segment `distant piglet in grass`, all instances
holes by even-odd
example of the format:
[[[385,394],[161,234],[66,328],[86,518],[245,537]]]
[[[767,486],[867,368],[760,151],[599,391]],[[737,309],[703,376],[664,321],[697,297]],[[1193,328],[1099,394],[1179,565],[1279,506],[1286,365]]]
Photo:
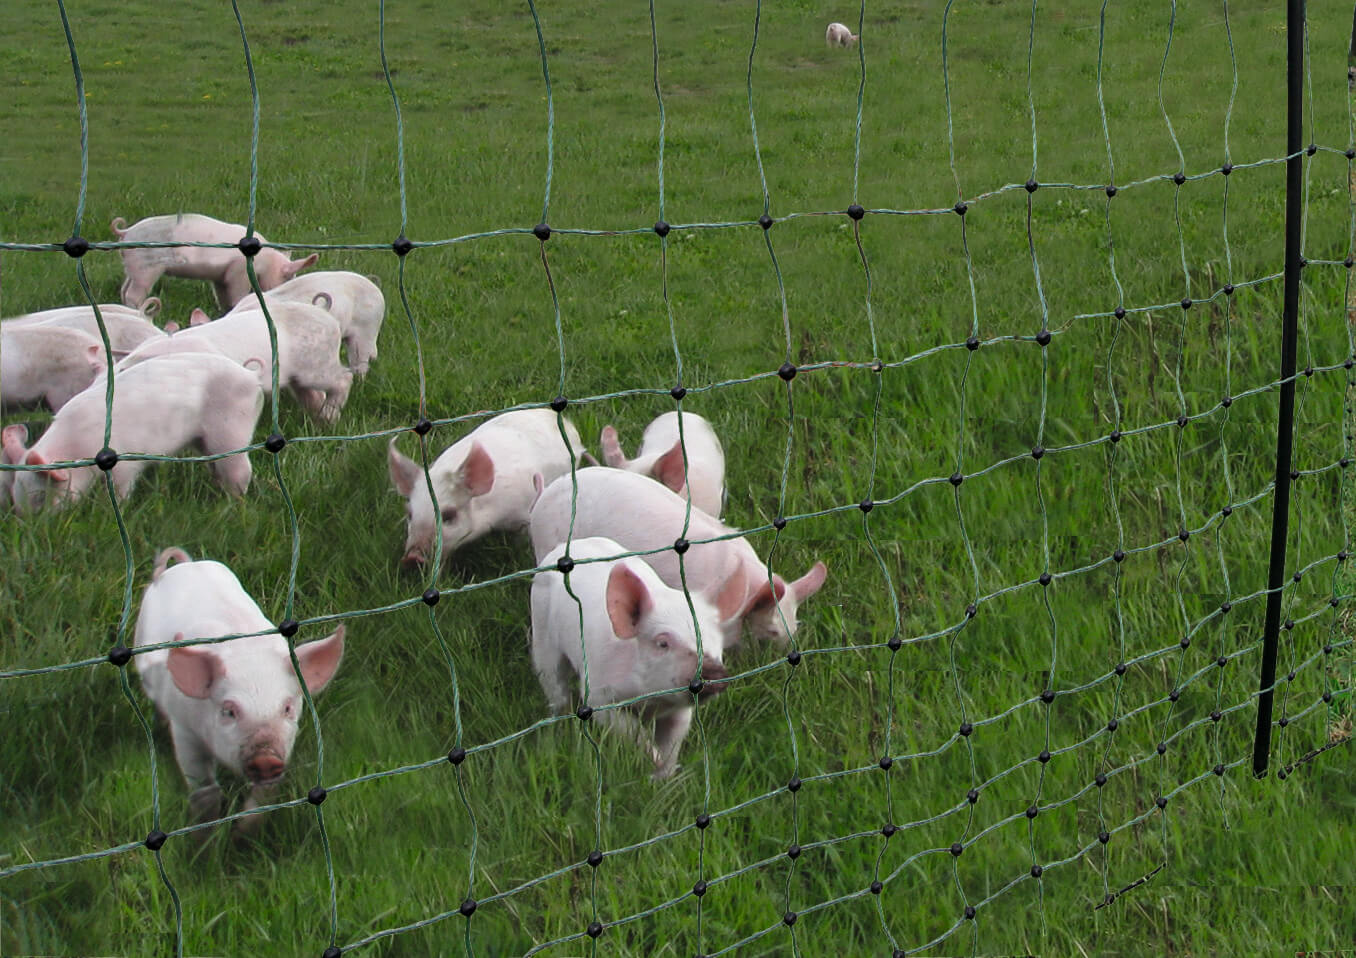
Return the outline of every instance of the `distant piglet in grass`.
[[[537,562],[569,534],[573,499],[573,537],[604,536],[626,545],[628,551],[646,551],[644,558],[670,587],[681,588],[680,557],[673,547],[680,537],[689,542],[682,558],[688,588],[717,605],[726,650],[738,642],[741,622],[760,638],[784,644],[796,633],[798,607],[821,588],[827,577],[827,567],[819,561],[804,576],[790,583],[773,573],[770,586],[768,569],[745,537],[720,538],[738,533],[694,507],[684,533],[688,502],[647,476],[609,468],[585,468],[576,472],[577,497],[567,476],[548,485],[532,508],[530,531]]]
[[[576,563],[569,575],[569,585],[578,601],[567,592],[563,573],[554,569],[537,573],[531,588],[532,654],[534,666],[553,712],[566,713],[570,706],[569,682],[577,675],[582,703],[594,709],[669,689],[679,690],[620,708],[593,712],[600,722],[636,735],[653,758],[655,780],[669,777],[676,771],[679,748],[691,725],[694,709],[689,683],[699,678],[698,698],[704,699],[723,691],[728,674],[723,665],[716,610],[698,595],[691,598],[701,633],[701,652],[693,616],[684,593],[666,586],[650,566],[637,557],[579,565],[578,560],[622,555],[629,550],[606,538],[574,539],[569,550]],[[547,553],[540,561],[551,566],[565,553],[563,545]],[[643,734],[640,725],[654,723],[653,745]]]
[[[197,821],[216,819],[222,812],[221,793],[215,778],[218,764],[247,779],[252,787],[245,809],[268,803],[288,764],[305,700],[285,641],[228,567],[216,561],[193,561],[182,549],[168,548],[159,553],[151,583],[144,592],[135,631],[135,647],[248,633],[265,633],[214,643],[153,650],[134,657],[144,690],[170,727],[176,759],[191,792],[190,804]],[[294,650],[307,690],[315,696],[330,682],[340,663],[344,646],[344,625],[325,638],[296,645]],[[259,821],[257,815],[239,819],[236,830],[246,833]]]
[[[366,375],[371,361],[377,356],[377,339],[385,316],[385,301],[380,289],[370,279],[357,273],[344,271],[320,271],[299,276],[266,293],[268,299],[300,302],[325,308],[339,323],[347,353],[348,366],[356,376]],[[247,296],[234,309],[257,308],[257,297]]]
[[[251,292],[245,255],[237,249],[187,246],[183,247],[132,248],[121,250],[126,277],[121,288],[121,300],[128,306],[136,307],[142,304],[161,275],[212,281],[221,307],[229,309]],[[120,216],[109,225],[118,241],[161,243],[238,243],[246,234],[245,227],[197,214],[151,216],[128,227]],[[319,254],[313,253],[300,260],[291,260],[286,252],[264,247],[253,258],[260,289],[267,291],[285,282],[316,262]],[[253,236],[263,244],[265,238],[257,232]]]
[[[520,531],[526,528],[536,493],[534,474],[550,480],[568,473],[583,451],[578,431],[567,419],[564,423],[567,445],[554,412],[543,409],[510,411],[488,420],[445,450],[428,470],[437,498],[437,515],[421,465],[397,452],[393,436],[388,449],[389,471],[394,488],[407,500],[407,536],[403,561],[407,565],[422,565],[432,558],[438,522],[442,528],[442,557],[493,530]]]
[[[859,36],[852,33],[846,25],[838,22],[831,22],[826,29],[826,44],[831,47],[851,47],[858,42]]]
[[[45,401],[50,409],[57,412],[74,396],[89,386],[106,367],[106,352],[102,343],[74,328],[0,324],[0,408],[31,406]]]
[[[692,504],[716,519],[723,510],[725,495],[724,479],[725,461],[720,441],[708,421],[693,413],[682,413],[682,435],[679,431],[679,412],[661,413],[644,431],[641,448],[634,459],[627,459],[620,446],[617,430],[611,424],[602,430],[601,443],[604,460],[608,466],[650,476],[686,499],[690,488]],[[687,455],[686,472],[684,461],[684,447]]]
[[[116,374],[109,448],[121,454],[140,453],[171,457],[192,444],[210,456],[249,446],[263,401],[255,375],[225,357],[191,353],[156,358]],[[27,432],[24,426],[9,426],[2,431],[6,461],[35,466],[95,457],[105,447],[106,381],[102,375],[92,385],[66,403],[34,446],[26,449]],[[77,467],[52,467],[15,473],[12,494],[16,511],[25,516],[48,506],[58,509],[83,497],[94,483],[100,469],[92,465]],[[244,494],[253,473],[247,453],[240,452],[210,463],[221,485],[231,494]],[[125,500],[148,461],[120,458],[110,471],[117,498]]]

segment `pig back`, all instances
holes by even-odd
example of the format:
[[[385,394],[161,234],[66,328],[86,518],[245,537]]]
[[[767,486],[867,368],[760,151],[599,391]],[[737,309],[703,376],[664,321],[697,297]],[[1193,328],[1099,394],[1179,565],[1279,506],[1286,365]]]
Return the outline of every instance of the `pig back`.
[[[201,434],[204,417],[225,415],[257,398],[256,410],[263,405],[256,376],[224,356],[193,352],[155,356],[116,373],[112,415],[111,447],[121,452],[171,455]],[[79,448],[63,449],[65,459],[92,456],[102,444],[102,431],[106,408],[105,379],[102,375],[64,407],[43,439],[56,432]],[[99,444],[86,451],[82,450],[92,440]]]
[[[168,568],[145,589],[135,629],[134,646],[139,647],[173,641],[179,632],[189,639],[271,630],[273,625],[228,567],[211,559],[179,563]],[[244,637],[211,646],[224,660],[247,659],[281,648],[285,655],[285,644],[277,632],[266,635]],[[157,649],[134,657],[148,692],[155,698],[150,685],[167,681],[168,649]]]
[[[649,477],[609,467],[589,467],[577,471],[578,495],[575,505],[573,540],[599,535],[611,539],[634,551],[663,550],[641,557],[670,588],[682,588],[679,558],[672,546],[683,534],[688,505],[685,499]],[[717,588],[753,550],[743,538],[704,543],[694,541],[730,534],[734,531],[693,506],[685,537],[691,544],[682,561],[690,590],[706,592]],[[534,551],[538,559],[564,541],[570,531],[572,487],[569,476],[563,476],[547,486],[531,512],[530,530]]]

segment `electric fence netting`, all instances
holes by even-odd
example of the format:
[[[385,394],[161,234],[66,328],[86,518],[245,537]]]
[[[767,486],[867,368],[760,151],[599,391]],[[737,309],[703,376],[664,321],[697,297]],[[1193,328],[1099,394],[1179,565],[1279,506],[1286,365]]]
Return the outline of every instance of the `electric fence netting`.
[[[712,13],[702,32],[661,0],[630,5],[611,33],[602,14],[539,5],[434,27],[385,0],[353,5],[362,71],[300,58],[311,35],[281,33],[269,8],[232,0],[175,29],[231,30],[249,136],[244,252],[272,345],[269,417],[246,450],[173,457],[111,447],[117,375],[104,376],[104,448],[69,463],[2,461],[0,478],[62,467],[98,475],[86,503],[3,520],[6,635],[0,654],[4,795],[0,879],[9,952],[70,948],[184,955],[277,947],[303,954],[976,954],[1068,946],[1149,884],[1190,874],[1249,813],[1239,783],[1265,771],[1275,804],[1349,739],[1353,680],[1347,503],[1351,442],[1354,106],[1341,74],[1347,17],[1246,11],[1247,46],[1227,0],[1186,17],[1176,3],[1094,1],[1070,13],[949,3],[933,12],[861,4],[835,67],[831,119],[800,102],[825,43],[790,30],[812,15],[763,0]],[[447,558],[439,530],[426,569],[400,571],[372,493],[392,437],[412,449],[437,514],[433,460],[468,428],[515,409],[549,409],[576,458],[570,429],[682,410],[711,419],[726,443],[729,524],[787,581],[822,557],[830,576],[785,647],[750,638],[726,654],[721,696],[705,698],[701,672],[672,690],[697,706],[677,777],[654,782],[633,743],[603,721],[660,693],[550,715],[523,647],[533,575],[570,585],[589,557],[536,566],[513,536]],[[134,647],[135,606],[160,548],[231,562],[286,639],[306,703],[297,758],[272,803],[192,821],[165,732],[128,666],[158,648],[220,645],[239,633]],[[254,264],[263,248],[310,252],[383,277],[388,308],[381,355],[335,430],[323,432],[282,405],[278,334]],[[7,232],[48,229],[0,244],[10,299],[33,311],[54,295],[108,303],[120,249],[234,245],[102,241],[86,208],[109,120],[81,32],[112,28],[61,0],[54,7],[77,92],[80,178],[69,239],[45,202],[22,203],[66,175],[5,159]],[[360,125],[356,78],[382,95],[384,168],[356,146],[290,189],[305,214],[275,243],[278,190],[267,181],[288,153],[269,133],[312,123],[304,107],[269,114],[270,77],[302,103],[308,81],[327,90],[326,118]],[[343,621],[348,657],[329,691],[312,702],[295,646]],[[246,451],[262,469],[238,501],[211,493],[199,466]],[[226,172],[180,174],[240,206],[242,129]],[[347,200],[395,225],[394,239],[372,240],[359,222],[312,224]],[[159,464],[132,499],[118,498],[112,469],[137,460]],[[475,72],[493,59],[532,83],[530,103]],[[136,179],[107,204],[156,206],[155,179]],[[250,819],[265,836],[243,850],[212,837]],[[531,209],[535,220],[491,229],[498,210]],[[86,910],[122,913],[82,939]],[[832,184],[795,176],[827,155]],[[438,177],[512,190],[439,190]],[[686,574],[690,547],[688,523],[672,548]],[[31,107],[16,86],[14,133]],[[453,121],[438,96],[469,98]],[[273,909],[251,918],[232,896]]]

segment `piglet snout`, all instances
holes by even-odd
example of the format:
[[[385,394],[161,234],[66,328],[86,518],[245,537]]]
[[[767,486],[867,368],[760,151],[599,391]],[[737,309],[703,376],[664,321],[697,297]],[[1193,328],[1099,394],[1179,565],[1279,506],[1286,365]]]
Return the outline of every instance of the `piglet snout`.
[[[418,549],[411,549],[406,552],[401,561],[403,566],[407,568],[415,568],[423,566],[427,560],[424,552]]]
[[[264,785],[273,784],[281,778],[286,769],[286,764],[281,758],[272,752],[262,751],[254,754],[244,765],[245,774],[253,785]]]
[[[729,674],[721,662],[705,657],[702,664],[701,675],[704,686],[698,695],[698,699],[705,699],[725,691]]]

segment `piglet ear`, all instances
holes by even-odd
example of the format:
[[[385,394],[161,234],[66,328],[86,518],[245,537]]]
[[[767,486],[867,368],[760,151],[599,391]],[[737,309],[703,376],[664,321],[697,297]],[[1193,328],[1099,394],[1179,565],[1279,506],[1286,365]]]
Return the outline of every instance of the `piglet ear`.
[[[469,495],[473,497],[483,495],[489,492],[493,485],[495,473],[493,461],[488,453],[478,441],[474,441],[461,468],[462,481]]]
[[[766,581],[762,582],[751,598],[747,607],[748,612],[756,611],[771,607],[784,596],[787,588],[785,581],[778,575],[773,574],[771,588]]]
[[[202,308],[194,308],[190,315],[190,326],[198,326],[206,324],[210,322],[210,318]]]
[[[639,576],[626,565],[621,563],[614,565],[608,579],[606,595],[607,610],[614,633],[618,638],[627,639],[637,637],[640,621],[652,607],[653,601],[646,586]]]
[[[6,463],[17,464],[22,463],[27,452],[25,445],[28,438],[28,431],[25,424],[13,424],[4,427],[0,435],[0,450]]]
[[[282,270],[284,279],[290,279],[296,276],[300,272],[309,267],[314,265],[318,260],[318,253],[313,253],[300,260],[290,261],[284,265]]]
[[[90,367],[96,374],[105,371],[107,365],[105,352],[103,346],[98,344],[91,344],[86,349],[87,359]]]
[[[333,677],[340,663],[344,649],[345,626],[341,624],[332,634],[323,639],[313,641],[297,646],[295,650],[303,679],[309,692],[314,695],[322,691]]]
[[[620,446],[619,436],[615,427],[609,424],[602,431],[600,437],[600,444],[604,460],[609,467],[625,469],[628,461]]]
[[[42,475],[52,481],[59,482],[66,482],[69,478],[69,469],[47,469],[40,471]],[[24,464],[39,466],[47,464],[48,460],[38,451],[30,449],[24,458]]]
[[[388,465],[392,483],[401,496],[409,498],[416,483],[422,476],[422,470],[417,463],[401,454],[396,447],[396,438],[392,437],[388,449]]]
[[[798,602],[804,602],[818,591],[823,585],[827,577],[827,566],[820,560],[805,575],[791,583],[789,587]]]
[[[203,699],[210,697],[212,685],[226,673],[220,657],[206,647],[183,646],[170,649],[168,657],[168,667],[175,686],[184,694],[192,698]],[[186,636],[181,632],[174,635],[174,641],[182,641]]]
[[[719,621],[726,622],[739,616],[745,607],[748,584],[742,568],[736,568],[733,574],[726,578],[725,582],[715,599]]]
[[[651,471],[651,475],[668,488],[675,492],[679,492],[686,486],[686,477],[684,468],[683,451],[681,442],[676,442],[672,448],[661,456],[655,463]]]

